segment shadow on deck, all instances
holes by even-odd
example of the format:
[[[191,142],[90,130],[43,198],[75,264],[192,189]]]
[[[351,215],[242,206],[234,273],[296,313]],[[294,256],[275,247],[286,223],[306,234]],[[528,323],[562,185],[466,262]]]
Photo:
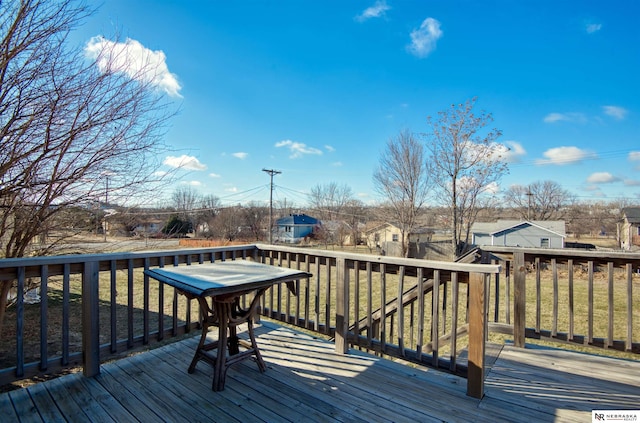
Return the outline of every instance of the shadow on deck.
[[[201,362],[193,375],[186,372],[198,339],[193,338],[103,365],[99,376],[87,379],[80,374],[72,374],[0,395],[0,421],[158,421],[275,422],[296,421],[348,422],[503,421],[590,421],[592,409],[640,409],[640,362],[620,360],[545,348],[518,349],[506,345],[486,378],[485,396],[481,401],[466,396],[466,380],[431,369],[426,370],[375,357],[353,350],[347,355],[336,354],[332,343],[264,321],[256,330],[261,351],[268,368],[265,373],[260,373],[255,362],[248,360],[234,365],[228,372],[225,391],[217,392],[211,390],[213,368]]]

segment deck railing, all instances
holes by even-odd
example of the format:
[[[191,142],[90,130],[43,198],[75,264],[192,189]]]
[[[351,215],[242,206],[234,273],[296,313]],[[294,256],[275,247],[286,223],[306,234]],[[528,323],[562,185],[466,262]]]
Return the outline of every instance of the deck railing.
[[[314,277],[297,281],[297,296],[277,284],[263,298],[260,310],[263,315],[335,338],[336,351],[344,353],[352,346],[382,355],[399,358],[444,369],[468,377],[468,395],[482,397],[484,373],[484,344],[486,337],[486,287],[490,277],[500,272],[499,265],[472,265],[386,257],[268,245],[246,245],[212,248],[149,252],[28,258],[0,260],[0,279],[16,281],[16,304],[6,314],[2,336],[3,344],[11,343],[12,354],[3,358],[0,368],[0,385],[81,365],[86,376],[99,374],[101,362],[138,347],[164,341],[191,331],[198,326],[199,312],[197,306],[175,291],[145,276],[142,270],[157,266],[195,265],[206,262],[234,259],[250,259],[278,266],[292,267],[309,271]],[[25,304],[24,288],[33,280],[39,286],[40,304]],[[38,322],[39,334],[25,333],[25,320]],[[462,349],[468,349],[465,360],[459,360]]]
[[[501,263],[504,272],[493,279],[490,284],[489,319],[489,331],[513,334],[515,345],[524,346],[525,339],[538,339],[640,354],[640,266],[640,254],[624,252],[516,248],[508,247],[481,247],[485,252],[493,254],[496,263]]]

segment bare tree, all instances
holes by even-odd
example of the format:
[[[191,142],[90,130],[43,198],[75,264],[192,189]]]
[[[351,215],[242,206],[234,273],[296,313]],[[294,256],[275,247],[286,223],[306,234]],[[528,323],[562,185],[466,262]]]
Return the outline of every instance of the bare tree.
[[[213,227],[211,228],[215,236],[227,241],[233,241],[237,239],[241,233],[242,229],[243,221],[241,206],[235,206],[222,208],[214,221]]]
[[[309,199],[310,206],[314,209],[317,214],[317,218],[321,220],[328,221],[339,219],[344,208],[353,198],[353,194],[351,189],[347,184],[340,185],[336,182],[332,182],[324,185],[319,184],[311,188]]]
[[[208,237],[212,235],[210,230],[213,226],[216,218],[220,212],[222,205],[221,201],[217,196],[210,194],[200,198],[199,209],[196,214],[195,219],[196,232],[200,231],[204,231]]]
[[[250,202],[247,206],[243,208],[244,224],[254,240],[259,241],[265,239],[265,221],[267,221],[269,216],[269,209],[254,202]]]
[[[367,216],[366,217],[367,212],[364,203],[358,199],[353,199],[346,204],[344,208],[344,217],[349,226],[351,231],[350,235],[352,244],[355,246],[360,242],[360,226],[366,222]]]
[[[455,256],[462,254],[469,242],[470,227],[475,221],[483,196],[492,194],[496,183],[507,170],[506,162],[500,154],[505,148],[496,142],[502,132],[496,129],[480,133],[493,119],[491,115],[484,112],[477,116],[473,113],[475,98],[463,104],[453,105],[447,110],[438,113],[437,118],[428,117],[427,122],[431,129],[426,138],[429,152],[428,165],[429,172],[437,188],[437,194],[444,205],[450,208],[450,225],[452,233],[452,242]]]
[[[154,90],[153,81],[124,68],[114,43],[103,43],[94,60],[90,60],[81,48],[70,48],[66,41],[69,32],[92,12],[84,4],[74,0],[24,0],[0,2],[0,152],[0,254],[6,257],[18,257],[33,253],[30,249],[33,240],[43,233],[56,214],[70,205],[90,206],[99,202],[106,203],[109,191],[121,198],[132,198],[152,181],[160,163],[156,160],[166,119],[171,115],[168,102]],[[11,282],[3,282],[0,292],[0,313],[4,312],[7,295]],[[147,75],[153,65],[149,64],[147,68],[139,71]]]
[[[537,181],[526,186],[518,185],[511,186],[506,192],[504,196],[506,203],[516,210],[522,219],[533,220],[552,220],[564,217],[567,207],[575,202],[575,196],[565,189],[556,181]]]
[[[401,253],[404,258],[408,255],[408,237],[417,222],[418,215],[426,200],[429,188],[429,184],[424,147],[407,129],[399,133],[397,137],[390,139],[387,143],[386,150],[381,154],[378,166],[373,176],[374,187],[388,202],[390,214],[387,218],[399,227],[401,234]]]

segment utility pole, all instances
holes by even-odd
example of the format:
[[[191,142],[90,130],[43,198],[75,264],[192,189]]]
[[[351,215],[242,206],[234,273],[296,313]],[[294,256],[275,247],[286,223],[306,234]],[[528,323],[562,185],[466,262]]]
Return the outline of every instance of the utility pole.
[[[273,176],[277,174],[281,174],[283,172],[275,170],[262,168],[262,172],[263,171],[270,175],[270,202],[269,225],[269,244],[272,244],[272,238],[273,216]]]
[[[526,194],[528,197],[527,219],[529,222],[531,219],[531,203],[533,194],[530,189],[529,189],[527,193]]]

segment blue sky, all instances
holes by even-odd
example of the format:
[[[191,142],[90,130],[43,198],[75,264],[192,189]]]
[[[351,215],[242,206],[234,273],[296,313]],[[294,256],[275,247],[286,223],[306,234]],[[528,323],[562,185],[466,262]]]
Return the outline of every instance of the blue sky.
[[[167,171],[180,164],[180,182],[204,194],[215,194],[226,204],[269,200],[269,177],[262,168],[283,172],[275,177],[274,200],[302,206],[311,187],[332,182],[348,185],[359,199],[370,204],[378,200],[371,177],[387,141],[405,129],[418,133],[427,132],[426,117],[477,96],[476,108],[493,114],[493,126],[504,131],[499,141],[510,147],[510,172],[501,180],[501,188],[552,179],[583,200],[640,199],[640,26],[640,1],[382,1],[361,0],[341,1],[212,1],[108,0],[73,35],[75,41],[89,46],[119,38],[123,47],[153,60],[159,65],[158,86],[181,111],[171,121],[165,141],[174,150],[163,159]]]

